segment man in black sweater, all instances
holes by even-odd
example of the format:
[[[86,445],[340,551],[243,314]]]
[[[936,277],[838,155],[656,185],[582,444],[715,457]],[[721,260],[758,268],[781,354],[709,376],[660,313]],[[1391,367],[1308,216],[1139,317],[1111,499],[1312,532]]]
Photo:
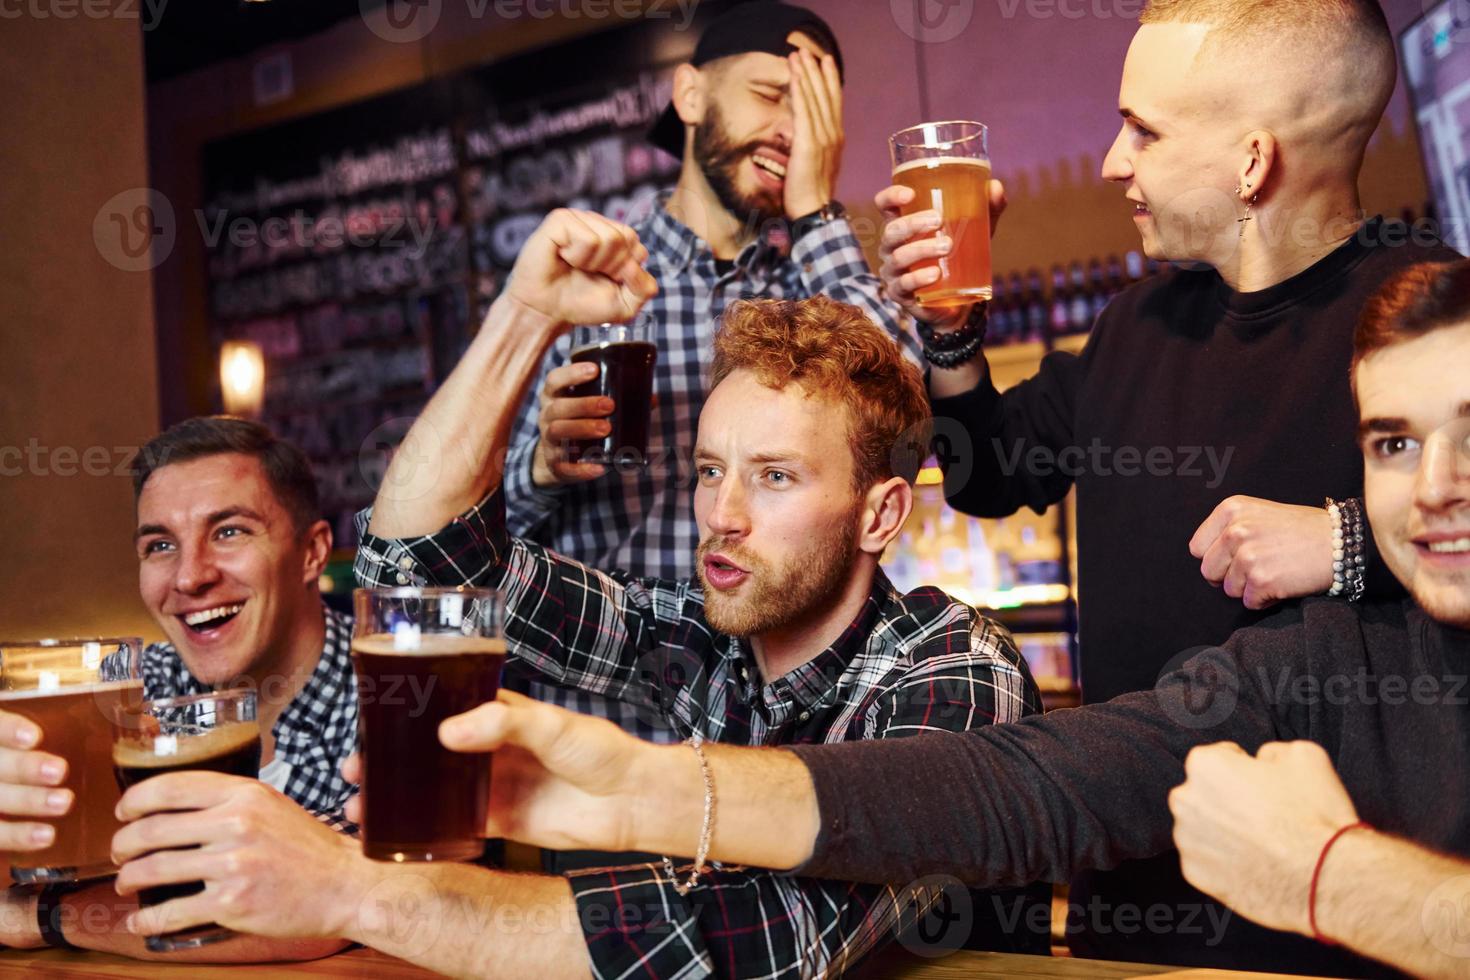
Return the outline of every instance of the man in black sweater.
[[[1366,146],[1395,85],[1393,37],[1375,0],[1151,0],[1126,58],[1118,103],[1124,124],[1103,165],[1103,177],[1121,184],[1148,255],[1182,265],[1121,293],[1100,316],[1082,354],[1051,353],[1036,376],[1000,394],[976,341],[972,361],[930,372],[936,431],[949,436],[946,493],[952,507],[992,518],[1056,503],[1076,486],[1081,685],[1088,704],[1149,688],[1186,652],[1260,621],[1273,603],[1334,589],[1332,531],[1323,498],[1358,498],[1362,479],[1348,379],[1351,328],[1369,294],[1409,263],[1456,257],[1422,232],[1363,218],[1356,182]],[[1202,897],[1182,881],[1174,854],[1074,881],[1070,944],[1078,955],[1208,965],[1220,959],[1175,933],[1125,932],[1099,924],[1088,908],[1199,904]],[[915,290],[932,284],[948,240],[933,237],[934,211],[897,217],[913,192],[892,186],[876,199],[890,217],[881,251],[887,289],[935,333],[975,330],[966,312],[916,306]],[[1368,542],[1362,567],[1349,563],[1340,590],[1393,595],[1397,590]],[[1260,948],[1272,938],[1234,921],[1219,949]]]
[[[1413,598],[1351,604],[1324,598],[1299,603],[1195,656],[1149,691],[1005,725],[898,740],[760,750],[719,747],[708,757],[716,793],[709,858],[847,880],[907,882],[943,872],[983,888],[1050,878],[1181,848],[1190,880],[1294,945],[1276,943],[1219,957],[1229,966],[1343,976],[1464,975],[1470,946],[1470,739],[1470,261],[1416,266],[1396,276],[1370,305],[1357,336],[1356,384],[1368,514],[1385,562]],[[597,846],[695,854],[707,806],[699,765],[685,749],[643,745],[601,723],[519,700],[483,706],[456,722],[454,745],[462,751],[498,749],[496,776],[510,781],[492,816],[492,830],[551,846]],[[1168,932],[1204,951],[1212,947],[1221,921],[1210,909],[1156,900],[1132,907],[1094,906],[1095,924],[1135,934]]]

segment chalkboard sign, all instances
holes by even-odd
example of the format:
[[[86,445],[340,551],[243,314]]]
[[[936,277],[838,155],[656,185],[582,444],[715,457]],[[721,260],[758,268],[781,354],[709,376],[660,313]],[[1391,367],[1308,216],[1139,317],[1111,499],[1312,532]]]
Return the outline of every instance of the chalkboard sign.
[[[669,99],[673,67],[689,56],[701,28],[724,4],[702,6],[690,30],[678,31],[670,19],[645,20],[377,98],[210,144],[203,155],[207,204],[198,218],[208,249],[212,340],[249,339],[264,348],[267,377],[263,422],[304,448],[313,462],[339,549],[356,546],[352,515],[372,500],[393,447],[457,360],[528,236],[548,211],[560,206],[587,208],[627,222],[653,208],[658,190],[677,177],[678,162],[645,143],[646,132]]]

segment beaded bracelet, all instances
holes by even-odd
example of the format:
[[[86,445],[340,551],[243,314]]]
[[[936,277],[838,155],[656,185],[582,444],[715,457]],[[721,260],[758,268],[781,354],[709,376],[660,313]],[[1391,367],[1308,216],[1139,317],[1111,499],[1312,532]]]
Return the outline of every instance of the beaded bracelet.
[[[973,359],[983,347],[988,325],[988,304],[981,303],[974,307],[963,325],[956,330],[938,334],[929,323],[916,322],[917,331],[923,344],[923,355],[930,364],[942,368],[952,368]]]
[[[672,861],[666,854],[663,858],[664,868],[676,893],[682,897],[695,887],[700,876],[705,870],[711,840],[714,817],[715,797],[712,773],[703,749],[703,737],[697,730],[685,743],[693,749],[699,761],[705,790],[703,820],[693,868],[687,880],[681,883]]]
[[[1333,525],[1333,584],[1327,594],[1334,597],[1345,594],[1349,602],[1361,601],[1366,588],[1365,525],[1361,499],[1353,498],[1337,501],[1329,497],[1326,501],[1326,508]]]

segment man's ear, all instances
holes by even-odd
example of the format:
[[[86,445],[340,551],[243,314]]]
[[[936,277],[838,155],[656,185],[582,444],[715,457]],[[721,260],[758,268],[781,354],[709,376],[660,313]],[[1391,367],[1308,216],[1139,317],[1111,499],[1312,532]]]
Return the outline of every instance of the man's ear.
[[[1247,134],[1243,141],[1246,155],[1239,171],[1237,180],[1241,190],[1240,195],[1243,202],[1252,200],[1256,195],[1265,193],[1273,173],[1278,147],[1276,137],[1270,131],[1256,130]]]
[[[313,584],[321,577],[329,560],[333,542],[333,534],[330,524],[325,520],[318,520],[310,526],[304,534],[305,556],[302,584]]]
[[[681,121],[687,125],[698,125],[703,122],[708,103],[708,73],[686,63],[678,66],[675,71],[672,104]]]
[[[894,477],[873,486],[866,495],[858,544],[861,551],[881,557],[887,547],[901,532],[913,509],[913,489],[910,483],[901,477]]]

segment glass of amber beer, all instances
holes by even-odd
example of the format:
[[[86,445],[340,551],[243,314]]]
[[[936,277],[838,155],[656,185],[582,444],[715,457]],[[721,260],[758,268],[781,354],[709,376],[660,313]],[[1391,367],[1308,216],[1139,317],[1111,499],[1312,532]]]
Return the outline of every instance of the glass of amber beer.
[[[987,127],[975,121],[949,121],[919,124],[890,136],[894,183],[915,190],[914,200],[902,210],[905,215],[930,208],[939,212],[944,222],[940,231],[954,243],[948,255],[914,266],[918,269],[937,266],[941,274],[937,282],[915,293],[925,306],[942,307],[963,306],[992,299],[989,200],[988,184],[991,172]]]
[[[74,792],[74,803],[66,815],[48,822],[57,830],[53,843],[44,850],[6,855],[14,881],[24,884],[77,881],[109,874],[117,870],[110,857],[110,841],[120,825],[114,814],[120,793],[113,776],[111,757],[113,708],[142,700],[141,659],[142,641],[136,637],[0,642],[0,709],[20,714],[40,726],[43,735],[39,749],[65,758],[68,773],[62,785]]]
[[[135,706],[119,706],[114,712],[114,739],[111,756],[116,783],[124,791],[147,779],[167,773],[192,770],[216,772],[253,779],[258,778],[262,749],[255,691],[240,689],[142,702]],[[234,931],[210,924],[163,935],[146,937],[145,945],[151,952],[169,952],[208,945],[235,936]],[[143,888],[139,894],[140,907],[149,907],[204,891],[203,881]]]
[[[358,589],[354,595],[356,620],[351,650],[359,688],[359,749],[362,765],[362,846],[367,857],[385,861],[452,861],[478,858],[483,851],[490,787],[490,753],[457,753],[444,748],[437,737],[441,721],[495,699],[506,654],[501,595],[485,588],[410,588]]]

